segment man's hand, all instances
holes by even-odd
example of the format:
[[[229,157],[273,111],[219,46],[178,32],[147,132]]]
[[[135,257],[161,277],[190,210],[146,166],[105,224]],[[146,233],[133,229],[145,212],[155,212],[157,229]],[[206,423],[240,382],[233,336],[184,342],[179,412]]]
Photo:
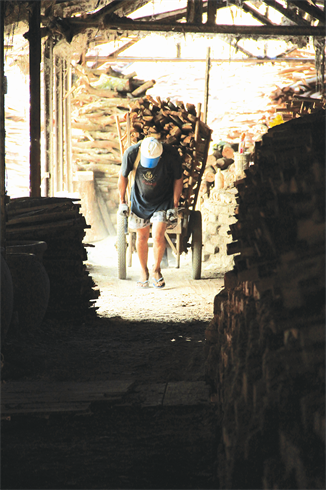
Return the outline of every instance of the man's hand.
[[[128,217],[129,215],[129,208],[127,204],[125,203],[120,203],[119,206],[118,210],[118,214],[124,216]]]
[[[167,220],[172,224],[176,223],[178,218],[178,209],[176,208],[172,209],[168,209],[166,213]]]

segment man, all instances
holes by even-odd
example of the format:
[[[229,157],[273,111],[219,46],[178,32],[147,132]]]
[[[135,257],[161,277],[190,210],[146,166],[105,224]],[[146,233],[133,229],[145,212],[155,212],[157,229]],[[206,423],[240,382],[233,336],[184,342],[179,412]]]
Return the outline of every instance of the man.
[[[129,174],[136,168],[135,180],[131,193],[131,212],[129,220],[129,228],[136,231],[137,235],[136,246],[141,268],[140,280],[136,283],[138,287],[145,288],[149,286],[148,253],[148,241],[150,233],[150,224],[152,224],[152,229],[154,264],[152,273],[153,279],[153,286],[157,288],[163,288],[165,283],[160,266],[165,250],[165,233],[168,221],[168,217],[178,206],[179,201],[183,186],[182,169],[182,160],[177,150],[170,145],[160,142],[151,136],[128,148],[124,153],[119,177],[118,186],[120,200],[119,213],[128,214],[128,208],[125,197]]]

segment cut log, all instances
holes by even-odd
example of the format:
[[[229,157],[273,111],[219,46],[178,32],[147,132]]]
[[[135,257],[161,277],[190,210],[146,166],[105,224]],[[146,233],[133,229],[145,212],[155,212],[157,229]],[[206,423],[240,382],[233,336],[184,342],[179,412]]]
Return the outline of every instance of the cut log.
[[[136,97],[142,94],[147,90],[155,85],[156,81],[154,80],[150,80],[145,83],[132,92],[132,96],[135,97]]]

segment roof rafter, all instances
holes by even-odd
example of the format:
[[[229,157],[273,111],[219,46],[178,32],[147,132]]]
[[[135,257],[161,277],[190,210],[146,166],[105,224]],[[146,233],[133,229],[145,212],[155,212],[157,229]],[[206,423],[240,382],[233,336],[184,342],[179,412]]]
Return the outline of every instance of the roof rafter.
[[[169,24],[162,22],[145,22],[133,21],[127,18],[106,15],[101,20],[101,26],[98,21],[96,23],[90,20],[76,18],[70,19],[71,26],[75,34],[82,31],[86,28],[108,29],[119,31],[140,31],[193,33],[212,34],[228,34],[241,35],[249,37],[254,36],[324,36],[324,27],[305,25],[290,25],[292,26],[276,25],[251,26],[243,25],[215,25],[184,23],[179,23]]]
[[[274,0],[264,0],[264,3],[269,6],[273,8],[282,14],[282,15],[290,20],[295,23],[302,26],[309,25],[311,24],[306,20],[297,15],[292,11],[283,7],[283,6],[276,1]]]
[[[310,4],[305,0],[299,0],[301,1],[295,0],[290,0],[292,4],[310,15],[318,20],[319,20],[320,23],[325,24],[325,12],[324,12],[319,8]]]

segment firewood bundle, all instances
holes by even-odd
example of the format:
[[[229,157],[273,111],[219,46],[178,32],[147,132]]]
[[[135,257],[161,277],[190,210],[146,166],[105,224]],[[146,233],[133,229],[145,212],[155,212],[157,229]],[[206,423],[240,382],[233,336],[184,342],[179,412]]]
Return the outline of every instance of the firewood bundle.
[[[73,96],[71,100],[72,110],[72,148],[73,160],[78,170],[98,168],[104,170],[111,165],[120,164],[121,160],[115,116],[120,116],[122,124],[124,114],[129,110],[130,102],[145,92],[155,84],[155,80],[145,81],[135,78],[135,73],[125,76],[111,69],[105,72],[100,70],[92,70],[85,67],[74,68],[79,77],[70,92]]]
[[[163,142],[171,145],[177,148],[183,160],[183,190],[179,204],[190,209],[195,207],[197,197],[202,176],[205,169],[209,145],[212,131],[204,122],[200,120],[200,111],[192,104],[185,104],[181,101],[172,102],[168,97],[164,102],[158,96],[155,98],[147,95],[134,102],[131,106],[130,118],[131,130],[131,142],[136,143],[148,135],[156,138]]]
[[[255,164],[246,170],[246,178],[236,183],[238,191],[238,222],[230,226],[233,242],[228,245],[228,254],[235,254],[235,271],[239,281],[254,281],[260,291],[269,290],[276,291],[284,307],[290,310],[303,308],[314,309],[314,314],[319,314],[324,301],[325,214],[324,162],[325,158],[325,110],[295,119],[270,129],[256,149]]]
[[[42,260],[50,280],[50,298],[47,313],[48,317],[64,316],[66,318],[79,318],[86,314],[95,312],[94,304],[99,295],[99,291],[95,288],[95,284],[82,261],[88,260],[86,249],[82,241],[85,235],[85,229],[89,228],[79,210],[81,205],[68,198],[12,198],[7,205],[7,216],[6,233],[8,242],[20,240],[35,241],[44,241],[48,244]]]
[[[317,81],[316,75],[312,75],[308,76],[303,76],[298,80],[284,87],[279,87],[274,91],[272,92],[271,97],[272,102],[278,105],[276,111],[283,114],[283,119],[286,121],[300,115],[311,113],[325,108],[325,89],[322,91],[316,89]]]

